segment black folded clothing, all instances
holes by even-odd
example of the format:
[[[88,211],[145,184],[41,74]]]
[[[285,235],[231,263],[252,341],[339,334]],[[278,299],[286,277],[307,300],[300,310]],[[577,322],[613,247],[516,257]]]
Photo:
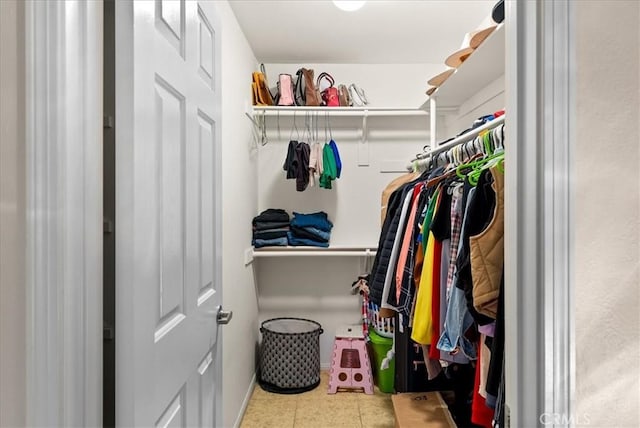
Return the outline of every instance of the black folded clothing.
[[[277,229],[288,227],[290,223],[288,221],[284,222],[275,222],[267,221],[269,222],[259,221],[255,221],[253,225],[253,228],[255,232],[268,230]]]
[[[253,218],[253,222],[254,226],[257,222],[286,222],[288,223],[290,219],[289,214],[285,210],[281,209],[271,209],[271,208],[264,211],[257,216]]]
[[[296,226],[291,226],[291,230],[294,235],[299,238],[314,240],[320,242],[324,243],[330,241],[324,237],[312,232],[305,228]],[[328,236],[328,231],[327,234]]]
[[[287,233],[289,230],[288,226],[287,228],[271,229],[272,230],[255,231],[253,235],[253,239],[258,239],[269,240],[278,238],[287,237]]]

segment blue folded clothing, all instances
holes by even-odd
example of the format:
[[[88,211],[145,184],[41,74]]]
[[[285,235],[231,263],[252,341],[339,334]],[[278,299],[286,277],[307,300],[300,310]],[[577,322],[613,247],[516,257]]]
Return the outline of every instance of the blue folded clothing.
[[[251,242],[255,248],[258,248],[270,246],[286,246],[288,245],[288,241],[287,237],[280,237],[282,238],[268,239],[255,239]]]
[[[290,225],[302,228],[309,227],[313,227],[319,229],[323,231],[330,232],[333,226],[333,225],[328,219],[327,213],[323,211],[309,214],[305,214],[293,212],[293,218]]]
[[[314,240],[303,238],[299,238],[295,236],[292,232],[288,232],[288,239],[289,245],[294,246],[308,246],[321,247],[325,248],[329,247],[329,242],[321,242]]]
[[[296,238],[302,238],[320,241],[321,242],[328,242],[330,239],[330,232],[327,232],[314,227],[307,227],[301,228],[296,226],[292,226],[291,231]]]

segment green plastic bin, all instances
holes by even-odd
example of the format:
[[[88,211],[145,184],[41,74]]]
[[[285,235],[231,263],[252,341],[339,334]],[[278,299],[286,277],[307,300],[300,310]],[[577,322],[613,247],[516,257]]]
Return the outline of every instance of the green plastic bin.
[[[394,393],[394,387],[395,363],[395,358],[392,359],[387,369],[381,370],[381,364],[387,353],[392,347],[393,339],[380,336],[371,328],[369,332],[370,341],[373,353],[373,357],[372,366],[375,382],[380,391],[387,393]]]

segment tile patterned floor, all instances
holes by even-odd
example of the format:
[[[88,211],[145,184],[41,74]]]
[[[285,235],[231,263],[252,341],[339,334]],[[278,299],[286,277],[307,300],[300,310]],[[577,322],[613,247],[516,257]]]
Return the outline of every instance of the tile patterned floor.
[[[367,395],[362,392],[348,391],[341,391],[333,395],[327,394],[328,384],[328,371],[321,371],[321,384],[313,390],[305,393],[288,395],[269,393],[256,385],[241,424],[241,428],[393,428],[395,423],[391,394],[382,393],[376,387],[374,395]]]

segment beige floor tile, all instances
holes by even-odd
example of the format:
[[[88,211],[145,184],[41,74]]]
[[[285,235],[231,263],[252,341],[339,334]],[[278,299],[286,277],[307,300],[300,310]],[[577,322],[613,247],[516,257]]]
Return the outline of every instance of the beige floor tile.
[[[254,390],[250,402],[240,428],[344,428],[392,428],[395,422],[391,394],[382,393],[375,387],[373,395],[368,395],[361,391],[355,390],[341,390],[335,394],[327,394],[329,382],[329,372],[323,370],[320,375],[321,381],[319,386],[313,390],[299,394],[276,394],[265,391],[257,384]]]
[[[357,396],[364,393],[356,390],[341,390],[335,394],[329,394],[327,393],[329,385],[329,372],[322,370],[320,376],[320,383],[318,387],[313,390],[298,395],[299,400],[308,400],[333,402],[334,401],[357,400]]]
[[[241,428],[293,428],[295,419],[296,409],[296,403],[295,399],[277,398],[270,400],[261,399],[257,400],[252,399],[249,403],[241,424]]]
[[[259,386],[261,385],[256,384],[253,392],[251,398],[253,400],[288,400],[297,401],[298,394],[286,394],[274,393],[266,391]]]
[[[302,400],[298,402],[295,418],[295,428],[348,428],[346,427],[361,428],[360,416],[357,399],[353,400],[323,400],[319,401],[309,400]]]
[[[395,420],[393,406],[390,396],[371,396],[366,399],[360,399],[358,402],[362,425],[365,428],[393,428],[395,424]]]

